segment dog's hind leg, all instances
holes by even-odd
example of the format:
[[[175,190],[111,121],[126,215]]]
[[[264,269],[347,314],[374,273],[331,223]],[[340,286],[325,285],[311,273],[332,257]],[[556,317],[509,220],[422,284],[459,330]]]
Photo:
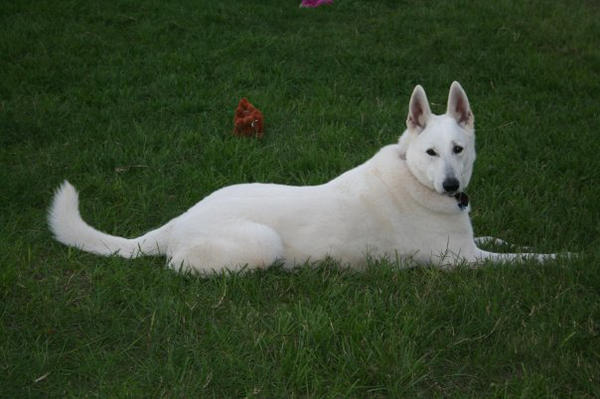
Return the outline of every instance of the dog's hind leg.
[[[201,274],[208,274],[224,270],[237,271],[246,268],[250,269],[267,267],[283,257],[284,252],[282,239],[276,231],[268,226],[252,222],[242,222],[234,224],[221,226],[207,235],[196,237],[192,243],[174,252],[169,262],[169,266],[178,271],[189,271]]]

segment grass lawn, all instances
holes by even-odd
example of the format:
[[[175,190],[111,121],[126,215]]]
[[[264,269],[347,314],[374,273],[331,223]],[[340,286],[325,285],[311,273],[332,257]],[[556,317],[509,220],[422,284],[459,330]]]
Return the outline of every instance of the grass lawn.
[[[332,6],[299,10],[299,0],[195,1],[38,1],[2,1],[0,12],[0,397],[364,398],[371,397],[513,397],[600,398],[600,133],[600,9],[594,1],[380,1],[336,0]],[[542,265],[536,263],[443,271],[429,267],[405,269],[377,260],[364,272],[347,271],[329,261],[288,272],[278,267],[243,275],[222,274],[209,279],[179,275],[165,268],[164,258],[123,259],[97,257],[54,243],[45,224],[45,213],[54,188],[67,177],[81,192],[83,218],[104,231],[134,237],[173,218],[215,189],[232,183],[260,181],[301,185],[321,183],[364,161],[403,132],[410,93],[417,82],[425,87],[435,113],[443,113],[451,81],[459,80],[468,94],[476,118],[478,158],[469,190],[475,234],[497,236],[541,252],[580,251],[581,257]],[[231,136],[234,108],[244,95],[265,114],[266,130],[264,140],[242,139]]]

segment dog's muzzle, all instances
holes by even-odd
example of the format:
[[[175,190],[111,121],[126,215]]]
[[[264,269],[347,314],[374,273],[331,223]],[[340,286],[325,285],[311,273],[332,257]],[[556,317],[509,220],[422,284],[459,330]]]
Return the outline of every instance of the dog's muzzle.
[[[449,177],[444,180],[442,184],[442,187],[446,193],[455,193],[459,190],[460,186],[460,184],[459,180],[453,177]]]

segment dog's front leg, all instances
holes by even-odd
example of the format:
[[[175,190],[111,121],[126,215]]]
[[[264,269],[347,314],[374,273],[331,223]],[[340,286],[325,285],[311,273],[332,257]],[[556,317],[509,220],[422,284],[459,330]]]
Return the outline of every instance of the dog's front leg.
[[[506,241],[495,237],[489,236],[481,236],[483,237],[478,237],[474,238],[476,245],[494,244],[495,245],[511,245]]]
[[[479,246],[479,245],[483,245],[490,244],[498,246],[509,246],[507,247],[514,246],[514,245],[502,239],[490,236],[481,236],[483,237],[478,237],[474,238],[475,244]],[[527,251],[531,250],[531,247],[525,246],[515,246],[518,247],[520,251],[522,249]]]
[[[540,262],[540,263],[555,259],[557,258],[557,254],[549,254],[527,253],[496,253],[483,250],[477,248],[474,261],[478,263],[486,261],[490,261],[500,263],[521,262],[530,260],[534,260]]]

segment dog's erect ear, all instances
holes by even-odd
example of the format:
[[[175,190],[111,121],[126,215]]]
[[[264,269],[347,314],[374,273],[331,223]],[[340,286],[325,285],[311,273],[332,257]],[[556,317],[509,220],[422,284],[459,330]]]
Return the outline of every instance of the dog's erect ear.
[[[469,104],[467,96],[460,84],[455,80],[450,87],[447,106],[447,114],[455,119],[459,125],[465,128],[473,129],[474,125],[474,117]]]
[[[411,131],[419,133],[424,129],[431,115],[430,107],[424,90],[422,86],[417,85],[413,91],[410,99],[408,116],[406,122],[407,128]]]

